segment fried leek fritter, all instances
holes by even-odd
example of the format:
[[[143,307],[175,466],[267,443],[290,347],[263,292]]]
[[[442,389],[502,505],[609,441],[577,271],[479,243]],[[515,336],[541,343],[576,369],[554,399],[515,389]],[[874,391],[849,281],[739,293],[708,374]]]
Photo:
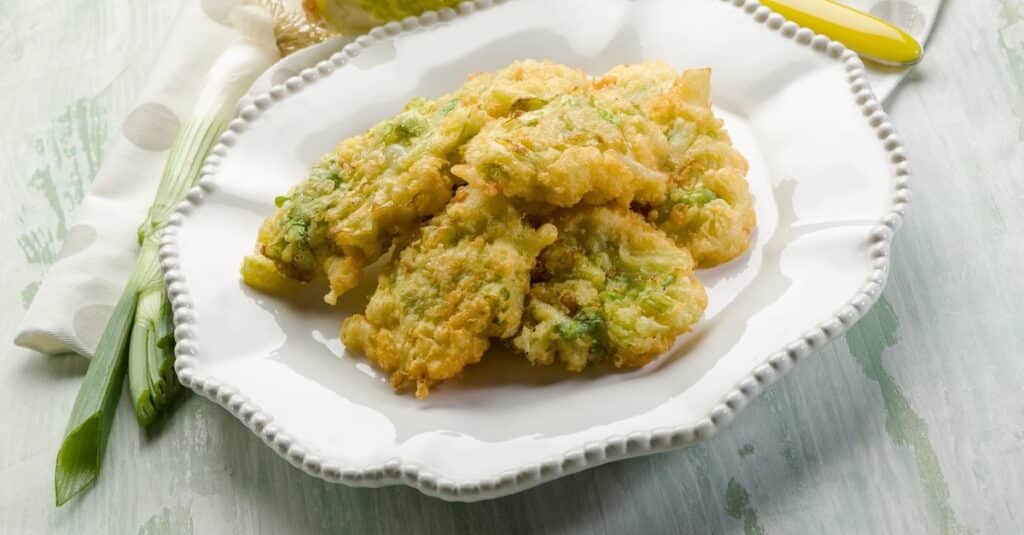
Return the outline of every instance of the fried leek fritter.
[[[639,113],[658,124],[663,134],[663,142],[649,145],[654,157],[662,159],[663,167],[671,176],[666,195],[658,202],[642,202],[637,206],[649,219],[682,246],[689,250],[699,267],[709,267],[729,261],[746,251],[755,222],[752,200],[746,180],[747,162],[733,147],[720,119],[714,116],[710,100],[710,69],[689,70],[678,75],[667,65],[657,62],[616,67],[594,82],[595,91],[619,114]]]
[[[398,255],[398,259],[382,274],[364,315],[354,315],[345,320],[341,329],[341,338],[348,349],[359,352],[391,374],[391,384],[397,389],[415,385],[417,398],[426,396],[433,384],[456,375],[466,366],[480,360],[493,338],[509,338],[519,330],[524,299],[529,287],[530,274],[540,250],[554,241],[557,231],[549,224],[534,230],[507,200],[466,187],[460,190],[444,212],[425,224],[418,236]]]
[[[645,364],[668,348],[676,337],[687,331],[701,317],[707,301],[704,288],[694,275],[691,255],[632,211],[604,207],[572,209],[554,219],[559,238],[541,253],[527,303],[522,330],[512,343],[534,364],[550,364],[560,360],[570,371],[580,371],[593,362],[609,360],[617,367],[637,367]]]
[[[329,304],[357,284],[363,268],[393,250],[364,313],[348,317],[339,329],[343,344],[389,373],[392,386],[425,397],[433,386],[481,360],[493,339],[504,339],[535,364],[560,364],[575,372],[605,360],[620,368],[643,367],[701,319],[708,298],[693,269],[724,263],[744,253],[756,220],[746,180],[747,162],[735,149],[710,104],[710,69],[679,72],[659,62],[620,66],[593,80],[580,70],[548,62],[520,61],[494,72],[473,75],[456,91],[433,100],[414,99],[397,115],[342,143],[316,163],[307,178],[276,200],[277,210],[260,228],[255,254],[244,259],[241,275],[250,286],[270,293],[298,293],[301,282],[326,277],[331,291],[324,298]]]
[[[472,76],[460,90],[435,100],[415,99],[398,115],[373,127],[365,134],[346,139],[314,166],[309,176],[277,201],[278,209],[260,228],[256,255],[269,259],[284,276],[305,282],[325,274],[331,290],[324,299],[330,304],[357,283],[362,268],[384,254],[395,241],[413,235],[422,220],[443,210],[457,181],[448,171],[462,144],[478,132],[488,119],[506,114],[522,102],[545,99],[586,86],[590,82],[582,71],[548,62],[521,61],[499,71]]]
[[[652,205],[647,212],[648,218],[677,242],[690,251],[700,267],[710,267],[727,262],[741,255],[748,248],[752,231],[755,225],[755,215],[746,179],[747,161],[726,141],[700,136],[685,153],[685,163],[663,203]]]
[[[550,101],[539,99],[522,101],[514,115],[506,119],[489,122],[464,148],[465,165],[455,166],[451,172],[468,182],[489,191],[531,202],[570,207],[580,203],[592,205],[616,203],[627,207],[632,200],[657,201],[664,197],[668,175],[659,170],[658,163],[647,150],[648,140],[661,137],[659,128],[640,114],[619,115],[586,90],[561,95]]]
[[[482,112],[472,107],[460,106],[460,97],[453,96],[439,101],[414,100],[398,115],[373,127],[367,134],[347,139],[315,165],[309,176],[286,195],[277,199],[278,209],[261,227],[258,238],[258,252],[273,261],[280,272],[295,280],[308,281],[321,274],[326,274],[330,289],[325,301],[333,304],[337,297],[356,285],[361,269],[387,251],[395,237],[414,232],[422,218],[441,211],[450,198],[454,182],[445,157],[485,121]]]

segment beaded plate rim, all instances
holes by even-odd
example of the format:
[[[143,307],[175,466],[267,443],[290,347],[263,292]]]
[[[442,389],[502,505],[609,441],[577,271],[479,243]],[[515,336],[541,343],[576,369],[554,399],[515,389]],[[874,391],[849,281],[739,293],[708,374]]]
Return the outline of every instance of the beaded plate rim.
[[[228,386],[202,375],[196,368],[199,349],[193,337],[194,316],[188,288],[179,264],[177,235],[187,215],[202,204],[204,196],[215,188],[213,178],[221,161],[249,124],[270,106],[341,67],[376,42],[466,16],[514,0],[475,0],[380,26],[353,41],[332,56],[258,96],[243,99],[236,114],[205,161],[199,181],[171,216],[162,236],[159,251],[161,265],[174,311],[175,335],[177,340],[175,369],[182,384],[228,410],[282,457],[307,473],[331,482],[373,487],[397,484],[412,486],[425,494],[453,501],[477,501],[511,494],[582,470],[616,460],[680,448],[710,438],[731,421],[739,411],[818,348],[837,338],[864,316],[879,297],[885,285],[889,269],[891,243],[904,218],[909,201],[909,167],[903,145],[867,81],[864,66],[859,57],[843,45],[791,22],[754,0],[709,0],[743,10],[757,23],[765,25],[781,37],[824,54],[844,64],[852,96],[883,145],[892,168],[891,210],[870,231],[871,274],[857,292],[833,316],[762,360],[697,423],[658,428],[626,435],[618,434],[571,449],[562,455],[482,479],[457,481],[433,473],[416,464],[394,459],[375,467],[360,470],[350,469],[328,462],[293,439],[250,399]]]

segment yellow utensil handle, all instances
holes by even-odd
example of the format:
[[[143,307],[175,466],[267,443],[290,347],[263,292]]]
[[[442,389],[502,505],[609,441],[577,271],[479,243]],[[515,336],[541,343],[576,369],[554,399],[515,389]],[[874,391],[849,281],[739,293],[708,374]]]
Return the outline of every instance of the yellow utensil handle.
[[[858,54],[882,63],[905,65],[913,64],[920,60],[922,53],[921,45],[912,37],[901,29],[883,20],[832,0],[761,0],[761,4],[775,11],[789,20],[842,43]]]

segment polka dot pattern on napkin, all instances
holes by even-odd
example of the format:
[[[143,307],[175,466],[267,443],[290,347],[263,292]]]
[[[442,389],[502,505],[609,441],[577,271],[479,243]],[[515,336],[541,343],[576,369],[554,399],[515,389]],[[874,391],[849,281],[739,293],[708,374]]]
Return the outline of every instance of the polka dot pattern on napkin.
[[[175,113],[165,105],[154,102],[148,102],[138,106],[129,113],[122,127],[123,135],[132,143],[142,149],[152,151],[161,151],[169,149],[173,144],[182,123]]]
[[[84,250],[90,246],[96,241],[97,235],[96,229],[90,225],[82,224],[76,224],[70,228],[63,244],[56,258],[61,259],[72,256]]]
[[[214,21],[221,24],[228,25],[229,23],[228,16],[232,8],[240,4],[240,0],[200,0],[200,6],[203,12]]]

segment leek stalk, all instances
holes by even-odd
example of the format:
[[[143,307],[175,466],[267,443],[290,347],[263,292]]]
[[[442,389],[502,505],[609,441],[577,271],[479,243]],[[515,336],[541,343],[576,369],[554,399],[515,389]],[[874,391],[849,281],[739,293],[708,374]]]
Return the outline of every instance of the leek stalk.
[[[226,125],[227,120],[224,113],[216,113],[213,120],[193,120],[179,136],[166,165],[155,200],[145,220],[138,230],[140,246],[139,263],[135,266],[139,276],[134,290],[138,297],[129,345],[128,370],[129,387],[138,423],[147,428],[177,392],[178,384],[173,369],[174,356],[173,324],[171,307],[159,269],[158,252],[159,234],[177,204],[199,178],[201,164]]]
[[[232,24],[245,38],[227,49],[211,68],[193,110],[193,117],[179,134],[166,163],[154,202],[138,232],[140,248],[136,264],[101,338],[76,399],[64,440],[57,455],[55,471],[56,505],[63,504],[90,486],[97,479],[126,371],[138,423],[149,426],[172,398],[178,387],[174,371],[172,312],[159,268],[158,247],[159,234],[175,207],[198,180],[202,163],[230,119],[235,105],[255,79],[279,57],[274,31],[274,21],[263,8],[244,6],[231,11]]]

